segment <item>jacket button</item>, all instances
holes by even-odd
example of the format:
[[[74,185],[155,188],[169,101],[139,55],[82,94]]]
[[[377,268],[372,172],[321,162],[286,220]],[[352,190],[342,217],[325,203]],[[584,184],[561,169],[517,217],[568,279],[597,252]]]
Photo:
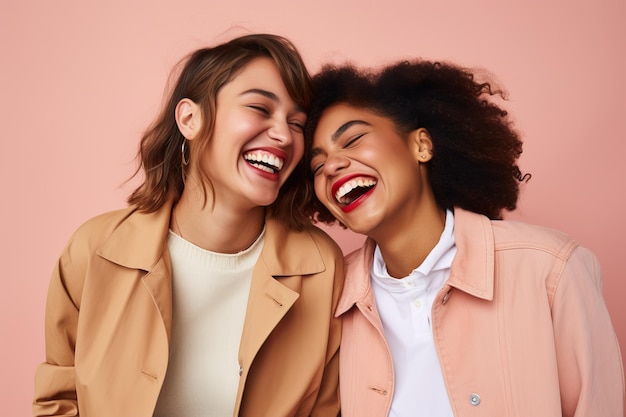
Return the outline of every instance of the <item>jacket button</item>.
[[[243,368],[244,367],[240,366],[239,371],[239,376],[241,376],[243,372]]]
[[[480,404],[481,400],[480,396],[478,394],[474,393],[472,393],[469,397],[469,403],[473,406],[477,406]]]

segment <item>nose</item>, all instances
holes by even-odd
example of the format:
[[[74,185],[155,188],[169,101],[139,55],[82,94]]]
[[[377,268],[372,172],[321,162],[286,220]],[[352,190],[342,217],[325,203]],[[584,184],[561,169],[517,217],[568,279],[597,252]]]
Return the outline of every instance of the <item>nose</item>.
[[[338,174],[345,169],[350,165],[350,160],[345,156],[338,153],[334,153],[328,155],[324,163],[323,170],[324,175],[330,177],[334,176]]]
[[[275,121],[267,131],[269,137],[272,139],[277,141],[283,145],[286,145],[291,143],[293,139],[293,133],[287,121]]]

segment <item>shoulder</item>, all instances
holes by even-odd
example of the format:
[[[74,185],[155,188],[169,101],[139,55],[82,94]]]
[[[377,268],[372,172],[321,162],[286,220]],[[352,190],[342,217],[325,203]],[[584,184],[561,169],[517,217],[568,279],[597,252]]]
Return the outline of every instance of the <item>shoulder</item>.
[[[312,225],[305,228],[303,232],[307,233],[314,242],[321,252],[326,253],[335,257],[339,257],[343,259],[343,255],[342,251],[336,242],[323,230],[316,226]]]
[[[99,231],[104,231],[109,229],[113,229],[138,210],[134,206],[124,208],[103,213],[100,214],[91,218],[80,225],[76,232],[78,235],[83,233],[88,234]]]
[[[306,226],[302,231],[296,233],[303,233],[312,242],[324,265],[326,265],[327,271],[332,271],[335,276],[344,276],[344,256],[343,252],[337,243],[322,229],[314,225]],[[307,256],[313,255],[312,251],[307,254]]]
[[[546,277],[550,295],[552,297],[555,289],[566,275],[569,282],[593,282],[596,287],[600,288],[601,274],[600,264],[595,254],[589,249],[582,246],[568,234],[558,230],[538,225],[515,221],[492,221],[496,254],[502,255],[501,260],[506,259],[508,264],[515,265],[515,269],[519,271],[531,268],[536,272],[541,270],[550,271]]]
[[[538,225],[512,220],[489,220],[486,216],[457,208],[454,212],[455,218],[455,239],[465,246],[477,246],[480,241],[486,251],[538,250],[556,254],[560,253],[564,247],[578,246],[572,237],[562,231]]]
[[[558,230],[538,225],[515,221],[492,221],[495,245],[495,251],[500,261],[500,270],[506,275],[533,275],[544,280],[550,306],[554,303],[558,296],[565,297],[571,302],[571,297],[575,297],[588,298],[593,291],[602,298],[602,272],[600,263],[594,252],[588,248],[582,246],[568,234]]]
[[[565,247],[572,247],[573,250],[579,244],[569,235],[561,231],[547,227],[518,221],[506,220],[492,220],[491,223],[494,239],[495,250],[529,249],[543,251],[555,254],[561,253]]]
[[[97,252],[113,232],[135,209],[128,208],[101,214],[86,221],[78,227],[68,240],[59,257],[53,276],[62,281],[65,289],[71,296],[76,305],[80,305],[82,290],[87,272],[92,264]]]
[[[137,211],[135,207],[127,207],[127,208],[106,212],[91,218],[79,226],[69,239],[68,245],[72,245],[78,243],[83,246],[88,247],[100,244],[110,236],[116,228],[130,216]]]
[[[267,236],[271,243],[279,246],[282,250],[287,251],[295,250],[306,255],[313,255],[316,251],[325,258],[332,257],[339,257],[343,259],[343,254],[337,243],[324,231],[318,227],[312,224],[308,225],[301,229],[297,230],[289,227],[283,223],[273,218],[266,218]]]

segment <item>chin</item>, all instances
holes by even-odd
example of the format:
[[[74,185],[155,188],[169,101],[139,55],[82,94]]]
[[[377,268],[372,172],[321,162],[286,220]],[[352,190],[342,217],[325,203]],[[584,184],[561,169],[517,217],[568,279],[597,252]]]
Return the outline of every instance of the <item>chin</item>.
[[[369,236],[381,225],[381,218],[373,213],[368,213],[365,211],[361,210],[360,214],[352,213],[352,215],[347,217],[342,215],[343,219],[340,219],[347,228],[356,233],[364,235]]]
[[[368,235],[368,234],[372,229],[371,225],[366,224],[361,223],[363,222],[352,223],[354,222],[346,222],[342,221],[342,222],[347,228],[353,232],[364,235]]]
[[[276,195],[271,198],[269,196],[265,196],[262,198],[251,200],[258,206],[267,207],[271,205],[277,200],[278,196]]]

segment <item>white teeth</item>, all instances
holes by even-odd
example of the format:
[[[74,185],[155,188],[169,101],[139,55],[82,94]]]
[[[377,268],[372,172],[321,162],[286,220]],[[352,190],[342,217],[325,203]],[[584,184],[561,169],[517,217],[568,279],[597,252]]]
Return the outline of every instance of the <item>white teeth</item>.
[[[281,170],[284,164],[283,159],[279,157],[269,153],[260,151],[248,153],[244,154],[244,159],[251,162],[256,167],[270,173]]]
[[[265,171],[266,172],[273,173],[276,171],[264,165],[253,163],[252,165],[261,170]]]
[[[364,178],[360,178],[351,180],[342,185],[336,193],[335,197],[337,201],[341,202],[341,199],[351,191],[358,187],[365,188],[369,188],[373,186],[377,183],[374,179]]]

